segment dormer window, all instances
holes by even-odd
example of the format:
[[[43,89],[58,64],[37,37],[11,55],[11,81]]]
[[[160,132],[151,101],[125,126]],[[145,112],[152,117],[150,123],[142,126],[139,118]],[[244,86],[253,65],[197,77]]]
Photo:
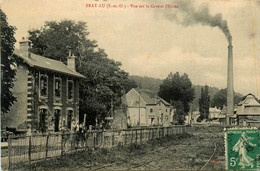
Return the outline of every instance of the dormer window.
[[[47,97],[48,95],[48,85],[47,87],[48,83],[48,77],[45,75],[41,75],[40,78],[40,96],[42,96]]]
[[[67,98],[70,100],[72,100],[74,96],[74,82],[72,80],[68,80],[68,84],[67,89],[68,90],[67,93]]]
[[[61,91],[62,93],[61,88],[61,81],[63,81],[59,78],[55,78],[54,85],[54,92],[55,98],[61,98]]]

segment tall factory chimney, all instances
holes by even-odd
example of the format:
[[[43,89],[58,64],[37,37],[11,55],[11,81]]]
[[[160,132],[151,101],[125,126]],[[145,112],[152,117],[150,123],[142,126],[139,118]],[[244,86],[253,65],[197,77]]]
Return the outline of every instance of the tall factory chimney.
[[[229,42],[228,49],[228,63],[227,80],[227,117],[227,125],[230,125],[231,123],[231,118],[230,118],[234,113],[234,96],[233,79],[233,50],[232,41],[231,37]]]

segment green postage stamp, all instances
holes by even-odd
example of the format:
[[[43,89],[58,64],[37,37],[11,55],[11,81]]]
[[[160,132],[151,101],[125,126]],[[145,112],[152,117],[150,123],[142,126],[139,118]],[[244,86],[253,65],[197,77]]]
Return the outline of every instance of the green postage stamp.
[[[260,169],[260,156],[259,139],[259,135],[260,131],[256,128],[243,128],[237,129],[231,128],[226,130],[225,137],[225,142],[226,164],[226,169],[231,170],[236,170],[240,169],[247,170],[249,169],[258,170]]]

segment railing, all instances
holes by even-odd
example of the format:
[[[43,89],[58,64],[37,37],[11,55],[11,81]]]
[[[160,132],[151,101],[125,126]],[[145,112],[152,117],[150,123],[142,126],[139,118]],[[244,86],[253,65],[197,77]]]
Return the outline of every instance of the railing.
[[[69,153],[88,148],[94,149],[101,148],[111,148],[119,146],[134,144],[141,144],[149,140],[163,137],[169,135],[183,133],[187,132],[188,127],[184,126],[171,126],[169,127],[140,128],[138,128],[119,130],[92,131],[84,133],[74,133],[52,134],[43,135],[21,136],[17,136],[15,137],[9,136],[8,141],[8,152],[4,153],[7,155],[2,154],[2,162],[8,162],[8,167],[10,168],[16,164],[21,163],[30,162],[63,155]],[[2,151],[3,154],[3,148]]]

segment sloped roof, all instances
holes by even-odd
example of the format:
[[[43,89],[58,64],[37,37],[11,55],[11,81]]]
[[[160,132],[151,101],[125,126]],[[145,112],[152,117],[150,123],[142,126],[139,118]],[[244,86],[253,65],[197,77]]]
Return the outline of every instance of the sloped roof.
[[[166,106],[169,106],[172,105],[163,99],[159,97],[160,99]]]
[[[239,104],[239,106],[236,114],[239,115],[260,115],[260,102],[258,98],[252,94],[247,94],[249,95],[244,96],[242,101]]]
[[[62,73],[77,77],[84,78],[85,78],[84,76],[79,73],[68,68],[67,65],[66,65],[60,61],[55,60],[38,55],[31,53],[31,57],[29,58],[24,55],[21,50],[15,49],[14,52],[14,54],[21,58],[24,61],[29,65],[32,67],[36,67],[45,69]]]
[[[152,92],[148,90],[138,89],[140,88],[134,88],[135,91],[138,92],[145,102],[147,104],[154,105],[158,104],[159,100],[160,101],[163,103],[165,104],[163,105],[170,106],[170,104],[166,101],[157,95]]]
[[[240,105],[245,104],[248,98],[249,98],[251,97],[250,96],[254,98],[250,98],[255,100],[256,103],[257,101],[256,105],[257,104],[259,103],[260,105],[260,99],[258,98],[254,95],[250,93],[245,96],[241,98],[243,99],[240,101],[238,105]],[[252,103],[252,102],[251,101],[251,103]]]

